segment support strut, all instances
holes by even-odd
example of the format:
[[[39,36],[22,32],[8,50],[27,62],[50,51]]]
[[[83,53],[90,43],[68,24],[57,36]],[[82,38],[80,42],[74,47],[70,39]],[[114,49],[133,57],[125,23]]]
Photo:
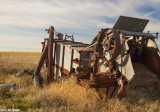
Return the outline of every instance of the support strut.
[[[51,25],[48,31],[49,35],[49,41],[48,45],[49,43],[48,48],[48,62],[49,60],[48,65],[48,72],[47,79],[47,83],[49,83],[49,82],[54,80],[54,77],[52,73],[53,69],[52,71],[53,59],[53,47],[54,33],[54,27],[52,26]]]

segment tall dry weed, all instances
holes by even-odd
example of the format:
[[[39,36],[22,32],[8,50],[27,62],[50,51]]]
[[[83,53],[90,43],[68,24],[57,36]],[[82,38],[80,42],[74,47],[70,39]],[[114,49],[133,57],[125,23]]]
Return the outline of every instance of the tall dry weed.
[[[127,87],[127,97],[122,99],[121,100],[115,97],[108,99],[105,96],[105,89],[100,89],[100,92],[103,98],[104,99],[100,99],[99,95],[95,89],[87,89],[81,86],[71,78],[62,79],[55,81],[49,85],[44,85],[44,87],[37,87],[33,86],[32,80],[32,76],[26,74],[21,77],[15,77],[16,73],[22,71],[27,68],[35,70],[40,54],[36,53],[0,53],[0,83],[15,83],[20,86],[20,88],[12,89],[7,92],[3,92],[3,94],[0,98],[0,108],[18,108],[22,111],[35,112],[88,112],[160,112],[160,84],[154,89],[149,91],[144,89],[138,88]]]

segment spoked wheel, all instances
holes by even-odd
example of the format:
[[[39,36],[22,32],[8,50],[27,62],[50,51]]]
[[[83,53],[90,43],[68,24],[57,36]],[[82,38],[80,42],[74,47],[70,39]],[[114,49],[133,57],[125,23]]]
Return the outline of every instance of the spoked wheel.
[[[98,49],[99,54],[101,58],[105,61],[113,61],[117,58],[120,53],[120,37],[117,31],[118,30],[110,29],[106,29],[102,30],[99,40]]]

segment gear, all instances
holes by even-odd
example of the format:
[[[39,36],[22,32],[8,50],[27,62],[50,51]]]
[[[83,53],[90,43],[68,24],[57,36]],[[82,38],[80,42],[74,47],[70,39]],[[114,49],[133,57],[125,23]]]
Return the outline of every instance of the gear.
[[[117,58],[120,53],[120,37],[117,31],[118,30],[112,29],[103,29],[101,32],[101,33],[98,40],[99,41],[98,48],[98,52],[101,58],[105,61],[113,61]]]

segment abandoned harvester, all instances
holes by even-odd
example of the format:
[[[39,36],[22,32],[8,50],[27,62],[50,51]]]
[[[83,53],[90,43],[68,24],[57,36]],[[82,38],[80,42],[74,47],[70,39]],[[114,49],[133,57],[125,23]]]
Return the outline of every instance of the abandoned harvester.
[[[150,32],[144,33],[143,31],[147,24],[148,20],[141,19],[128,17],[120,16],[113,28],[109,28],[101,29],[91,43],[92,44],[86,44],[79,42],[75,42],[73,35],[69,37],[66,33],[64,40],[63,38],[63,34],[59,33],[54,34],[54,27],[51,26],[48,30],[49,35],[49,39],[45,39],[42,43],[43,47],[42,51],[42,55],[36,70],[34,79],[36,84],[41,83],[40,78],[40,71],[43,64],[45,62],[48,69],[47,78],[48,82],[55,80],[57,78],[67,75],[71,75],[75,79],[82,85],[88,88],[92,87],[97,88],[107,88],[107,92],[110,87],[114,87],[113,92],[111,93],[111,97],[118,86],[120,87],[117,93],[118,97],[122,98],[126,96],[125,87],[126,84],[137,85],[145,85],[146,83],[150,84],[159,81],[160,75],[160,53],[158,48],[155,42],[155,39],[158,38],[158,33],[152,34]]]

